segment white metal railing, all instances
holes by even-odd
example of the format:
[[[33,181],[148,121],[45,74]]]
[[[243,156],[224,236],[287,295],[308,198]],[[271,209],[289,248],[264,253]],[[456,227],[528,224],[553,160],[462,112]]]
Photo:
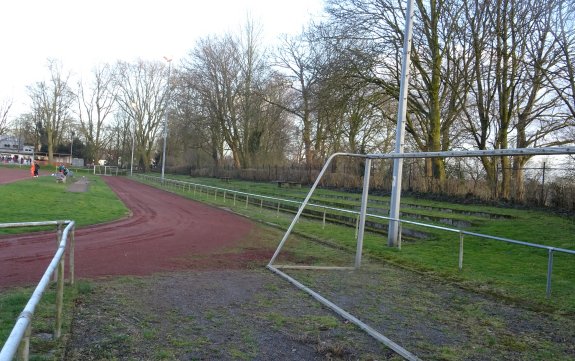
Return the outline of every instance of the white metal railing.
[[[66,220],[62,221],[31,222],[13,223],[6,223],[0,224],[0,228],[8,228],[42,226],[57,225],[57,250],[51,262],[47,268],[24,309],[19,316],[8,338],[4,344],[0,352],[0,361],[11,361],[17,353],[19,360],[27,361],[29,357],[29,352],[32,318],[36,308],[49,284],[52,277],[57,269],[56,282],[57,282],[56,305],[56,313],[54,329],[54,338],[57,339],[61,336],[64,286],[64,257],[67,247],[69,247],[69,281],[72,286],[74,283],[74,250],[75,244],[74,237],[75,221]],[[70,243],[66,242],[70,236]],[[64,229],[61,228],[66,225]]]
[[[549,246],[478,233],[459,229],[396,218],[381,215],[366,213],[365,217],[384,220],[401,224],[406,224],[445,231],[459,234],[459,254],[458,265],[460,272],[463,268],[464,248],[464,235],[471,236],[512,244],[547,250],[548,255],[548,259],[546,285],[546,294],[549,298],[551,294],[551,286],[553,263],[553,256],[555,252],[570,254],[575,256],[575,250]],[[352,214],[357,216],[356,229],[356,236],[358,236],[357,228],[362,211],[349,210],[318,204],[310,203],[305,201],[299,201],[250,193],[236,190],[197,183],[164,178],[164,187],[172,185],[178,186],[185,190],[196,192],[197,188],[202,188],[214,191],[214,199],[219,191],[225,200],[228,193],[246,197],[245,201],[247,206],[250,197],[255,199],[266,200],[278,203],[277,208],[278,213],[281,209],[280,203],[294,204],[302,210],[306,205],[312,207],[323,209],[324,212],[322,221],[325,226],[326,219],[325,212],[329,210],[343,213]],[[162,184],[159,177],[142,174],[138,174],[137,176],[144,179]],[[271,265],[277,256],[276,253],[270,262]],[[401,247],[401,236],[399,239],[399,247]],[[263,206],[262,202],[259,206]]]

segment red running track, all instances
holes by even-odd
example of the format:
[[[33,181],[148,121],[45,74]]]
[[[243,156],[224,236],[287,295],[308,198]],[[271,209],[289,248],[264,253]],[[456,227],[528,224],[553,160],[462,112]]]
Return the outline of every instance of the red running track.
[[[235,245],[248,236],[254,227],[253,222],[228,212],[183,198],[173,194],[147,186],[124,177],[102,177],[132,212],[130,217],[118,221],[76,229],[75,234],[76,245],[75,258],[76,278],[90,278],[113,275],[147,275],[157,272],[193,268],[194,259],[200,259],[219,249]],[[32,285],[37,284],[54,255],[56,247],[56,233],[32,234],[14,236],[4,236],[0,238],[0,288],[14,286]],[[1,173],[11,173],[0,169],[0,184],[6,176]]]

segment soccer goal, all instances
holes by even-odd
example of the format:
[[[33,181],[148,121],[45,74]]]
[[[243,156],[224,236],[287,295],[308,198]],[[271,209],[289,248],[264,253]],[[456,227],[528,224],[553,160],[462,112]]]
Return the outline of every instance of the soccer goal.
[[[550,147],[546,148],[529,148],[459,151],[429,152],[374,154],[335,153],[329,157],[307,195],[303,201],[268,264],[267,268],[305,292],[342,317],[355,324],[370,335],[403,357],[408,360],[418,360],[417,357],[373,328],[291,276],[279,269],[287,269],[330,270],[345,269],[358,270],[361,266],[363,245],[368,204],[371,164],[372,160],[390,160],[419,158],[486,157],[538,155],[562,155],[575,154],[575,147]],[[310,264],[276,264],[277,259],[301,217],[306,207],[315,205],[310,204],[310,200],[334,159],[339,157],[356,158],[363,159],[365,163],[360,208],[356,226],[355,257],[354,263],[346,266],[317,266]],[[379,218],[386,219],[388,223],[388,235],[396,231],[401,246],[401,223],[408,223],[458,232],[460,239],[459,266],[461,270],[463,259],[463,235],[467,232],[414,222],[396,218],[379,216]],[[547,293],[549,297],[551,283],[551,274],[553,262],[553,252],[559,252],[575,254],[575,251],[545,246],[495,237],[486,236],[498,241],[502,241],[527,246],[547,249],[549,257],[547,280]],[[393,179],[394,185],[397,180]]]
[[[110,166],[94,165],[93,175],[97,175],[116,176],[118,175],[118,166]]]

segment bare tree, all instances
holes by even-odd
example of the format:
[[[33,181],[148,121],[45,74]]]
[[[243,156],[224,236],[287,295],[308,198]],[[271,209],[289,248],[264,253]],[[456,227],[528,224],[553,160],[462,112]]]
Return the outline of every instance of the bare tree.
[[[0,102],[0,134],[4,134],[7,132],[8,128],[8,115],[12,106],[12,100],[5,99],[1,104]]]
[[[149,62],[139,61],[135,63],[119,62],[116,67],[116,85],[118,89],[117,101],[120,109],[134,121],[134,129],[136,141],[135,156],[138,160],[139,166],[148,171],[151,165],[158,135],[162,129],[164,114],[166,110],[169,93],[167,68],[165,64],[158,62]]]
[[[454,136],[459,133],[452,131],[453,124],[460,118],[464,103],[455,94],[462,91],[465,84],[458,54],[461,50],[456,45],[453,39],[459,27],[460,5],[457,1],[445,0],[427,2],[416,0],[417,9],[412,48],[412,67],[409,87],[408,108],[406,123],[406,129],[413,143],[422,151],[440,151],[450,148]],[[334,31],[329,35],[334,43],[355,64],[356,77],[366,83],[375,85],[389,98],[398,98],[400,82],[400,71],[405,13],[401,1],[387,0],[356,0],[336,1],[328,1],[328,9]],[[445,179],[445,164],[441,158],[426,160],[426,173],[429,177],[433,176],[442,185]],[[352,40],[345,42],[341,39]]]
[[[248,168],[265,153],[264,139],[271,125],[267,105],[262,97],[262,91],[269,87],[271,79],[261,49],[257,46],[259,33],[254,24],[249,21],[239,36],[227,35],[220,37],[210,37],[201,39],[183,62],[186,79],[186,86],[197,96],[207,127],[210,131],[210,143],[212,147],[212,157],[216,165],[220,166],[223,156],[223,143],[228,146],[232,156],[235,168]]]
[[[309,33],[304,32],[298,36],[294,37],[283,36],[281,45],[276,54],[275,65],[281,69],[281,74],[287,79],[287,83],[294,94],[291,98],[292,102],[288,104],[276,104],[297,117],[301,123],[301,134],[304,150],[304,156],[307,167],[312,167],[319,159],[318,151],[325,139],[323,133],[324,128],[318,121],[317,98],[316,93],[322,70],[321,64],[323,54],[315,48]]]
[[[556,22],[552,32],[558,44],[560,54],[562,60],[556,71],[557,76],[552,83],[552,85],[563,103],[572,120],[575,119],[575,25],[575,3],[564,1],[560,1],[555,9],[557,14],[556,18]]]
[[[199,40],[196,46],[190,54],[189,58],[184,60],[184,67],[190,79],[187,86],[191,86],[201,99],[201,104],[209,124],[212,149],[212,157],[217,167],[223,160],[223,147],[224,141],[230,146],[236,167],[241,167],[239,152],[239,139],[235,138],[232,142],[232,137],[238,134],[239,110],[237,106],[239,102],[240,78],[240,72],[239,65],[236,60],[238,55],[237,45],[229,35],[221,39],[210,37]]]
[[[88,89],[81,81],[78,85],[78,107],[77,114],[80,124],[80,132],[84,136],[86,143],[86,148],[85,156],[89,161],[93,163],[102,158],[102,152],[107,146],[109,139],[106,135],[105,130],[106,121],[114,110],[115,102],[117,95],[117,89],[114,71],[110,65],[107,64],[99,68],[95,68],[92,73],[93,77]]]
[[[200,168],[202,164],[203,154],[207,155],[211,161],[212,165],[218,167],[223,160],[224,156],[224,141],[221,129],[221,125],[216,116],[211,115],[215,113],[210,90],[211,88],[204,83],[205,79],[202,75],[203,72],[198,70],[193,55],[191,59],[184,59],[183,66],[178,82],[178,87],[176,93],[176,115],[178,122],[178,132],[183,136],[187,135],[186,139],[192,142],[192,147],[200,151],[193,154],[193,167]]]
[[[559,108],[559,99],[554,92],[558,79],[556,70],[561,64],[556,40],[550,36],[559,4],[556,0],[538,1],[495,1],[489,2],[465,4],[466,21],[471,25],[462,34],[471,46],[468,53],[473,69],[466,78],[472,84],[469,88],[468,105],[465,109],[467,118],[466,124],[469,134],[480,149],[518,147],[563,145],[571,140],[564,128],[570,126],[564,113]],[[483,156],[482,161],[494,197],[513,198],[520,201],[524,199],[523,174],[522,169],[531,157],[517,156],[512,160],[508,157],[492,158]],[[499,181],[498,169],[502,176]]]
[[[552,71],[557,68],[561,60],[557,44],[551,33],[557,11],[561,6],[561,1],[549,0],[543,3],[536,1],[529,5],[530,26],[527,30],[525,44],[524,42],[525,54],[523,61],[522,74],[516,104],[517,113],[515,122],[516,138],[516,147],[521,148],[536,146],[556,146],[566,144],[574,140],[563,130],[573,126],[573,120],[569,121],[568,114],[559,111],[560,100],[552,84],[556,81]],[[525,192],[523,168],[531,156],[515,156],[513,160],[513,183],[515,191],[514,198],[520,201],[524,201]]]
[[[50,74],[50,80],[36,83],[34,86],[29,86],[28,89],[32,102],[33,113],[37,115],[40,122],[46,133],[46,138],[48,149],[48,157],[50,162],[53,162],[54,149],[62,135],[63,129],[70,120],[69,111],[75,96],[68,85],[69,75],[63,75],[60,64],[54,60],[49,60],[48,67]]]

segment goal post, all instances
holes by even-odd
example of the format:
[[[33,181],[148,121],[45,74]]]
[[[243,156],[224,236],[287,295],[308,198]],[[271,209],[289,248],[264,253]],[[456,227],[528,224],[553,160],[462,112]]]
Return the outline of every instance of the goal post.
[[[96,175],[117,176],[118,174],[118,166],[117,166],[116,166],[94,165],[93,174]]]
[[[361,264],[361,257],[363,245],[370,179],[370,169],[371,161],[377,159],[403,159],[426,158],[439,158],[501,156],[540,155],[564,155],[575,154],[575,147],[545,147],[541,148],[525,148],[482,150],[426,152],[371,154],[335,153],[328,158],[290,224],[268,264],[268,266],[273,266],[276,259],[281,251],[308,203],[320,182],[333,161],[337,157],[352,157],[365,159],[366,161],[358,228],[355,261],[355,268],[359,268]],[[395,242],[388,242],[389,247],[396,247],[399,236],[399,231],[401,227],[394,227],[397,233],[394,234]],[[388,219],[390,223],[398,224],[402,220],[390,216]],[[279,269],[283,266],[277,266]]]

